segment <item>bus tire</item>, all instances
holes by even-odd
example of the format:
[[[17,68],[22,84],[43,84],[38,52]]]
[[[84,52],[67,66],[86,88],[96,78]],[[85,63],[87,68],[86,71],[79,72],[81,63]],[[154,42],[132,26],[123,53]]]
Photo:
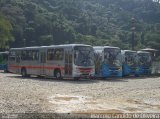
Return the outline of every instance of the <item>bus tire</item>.
[[[37,75],[38,78],[43,78],[45,77],[41,75]]]
[[[139,77],[139,74],[135,74],[135,77]]]
[[[62,79],[61,72],[60,70],[55,70],[54,75],[56,79]]]
[[[22,77],[27,77],[27,73],[25,68],[23,68],[22,67],[21,72]]]
[[[8,73],[9,72],[5,67],[4,72],[4,73]]]

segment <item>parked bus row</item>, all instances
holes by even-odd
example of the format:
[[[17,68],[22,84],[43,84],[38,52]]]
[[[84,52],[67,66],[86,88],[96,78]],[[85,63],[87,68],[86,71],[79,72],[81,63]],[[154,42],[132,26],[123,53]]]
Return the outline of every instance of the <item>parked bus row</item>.
[[[58,79],[65,78],[73,78],[77,80],[81,78],[92,78],[97,77],[101,78],[114,77],[118,77],[127,76],[131,75],[138,76],[145,74],[151,74],[151,64],[152,62],[150,53],[142,51],[121,50],[121,49],[117,47],[105,46],[99,46],[93,47],[89,45],[79,44],[67,44],[65,45],[59,45],[45,46],[35,47],[15,48],[11,48],[9,52],[8,61],[8,68],[9,72],[20,74],[25,77],[32,75],[54,77]]]
[[[97,47],[94,47],[95,57],[95,76],[98,77],[106,78],[107,77],[118,77],[134,75],[134,76],[147,75],[151,74],[151,63],[152,65],[151,55],[149,52],[139,51],[123,50],[117,47],[105,46],[101,46]]]

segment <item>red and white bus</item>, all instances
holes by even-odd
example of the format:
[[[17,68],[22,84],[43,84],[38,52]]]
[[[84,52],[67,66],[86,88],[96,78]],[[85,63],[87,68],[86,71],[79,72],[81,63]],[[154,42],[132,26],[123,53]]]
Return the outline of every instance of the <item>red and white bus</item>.
[[[77,79],[85,77],[89,78],[90,77],[94,76],[95,72],[94,57],[94,52],[93,47],[89,45],[79,44],[67,44],[65,45],[58,45],[48,46],[32,47],[18,48],[14,48],[10,49],[9,56],[8,66],[8,70],[13,73],[21,74],[24,77],[32,75],[54,77],[58,79],[65,78],[72,78]]]

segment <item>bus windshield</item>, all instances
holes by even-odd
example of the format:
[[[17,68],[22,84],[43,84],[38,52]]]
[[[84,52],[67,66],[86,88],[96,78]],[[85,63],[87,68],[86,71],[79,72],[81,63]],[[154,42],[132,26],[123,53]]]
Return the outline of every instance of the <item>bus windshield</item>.
[[[138,64],[137,59],[137,53],[135,52],[126,52],[125,55],[125,62],[130,66],[137,66],[137,62]]]
[[[149,53],[140,53],[138,54],[139,60],[139,64],[143,66],[146,66],[151,65],[151,57]]]
[[[104,63],[109,65],[110,66],[114,66],[112,67],[117,66],[115,67],[119,66],[117,67],[121,66],[121,53],[120,49],[116,48],[105,48],[104,51]]]
[[[74,60],[75,58],[74,62],[75,60],[75,65],[82,66],[93,66],[94,64],[94,51],[92,47],[86,46],[77,46],[75,47],[74,48]]]
[[[0,64],[4,64],[7,63],[8,57],[8,53],[0,53]]]

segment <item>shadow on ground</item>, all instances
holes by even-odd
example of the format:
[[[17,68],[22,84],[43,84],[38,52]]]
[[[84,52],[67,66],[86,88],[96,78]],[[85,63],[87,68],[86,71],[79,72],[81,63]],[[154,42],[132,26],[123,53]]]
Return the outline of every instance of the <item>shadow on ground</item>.
[[[36,76],[31,77],[33,76],[29,77],[15,76],[7,76],[7,77],[20,79],[25,80],[34,80],[43,81],[47,82],[45,81],[50,82],[63,82],[67,83],[82,84],[97,83],[100,81],[98,80],[84,79],[77,80],[69,79],[58,79],[46,77],[34,77]]]
[[[129,76],[120,78],[118,77],[102,78],[86,79],[75,80],[71,79],[59,79],[59,80],[54,78],[46,77],[34,77],[36,76],[27,77],[25,78],[20,75],[17,75],[13,76],[7,76],[7,77],[20,79],[25,80],[25,79],[34,80],[44,81],[55,82],[62,82],[71,83],[80,84],[84,84],[89,83],[87,84],[91,83],[106,82],[128,82],[128,80],[133,80],[144,79],[153,78],[157,78],[160,76],[139,76],[141,77]],[[0,72],[0,73],[5,74],[10,74],[8,73]]]

